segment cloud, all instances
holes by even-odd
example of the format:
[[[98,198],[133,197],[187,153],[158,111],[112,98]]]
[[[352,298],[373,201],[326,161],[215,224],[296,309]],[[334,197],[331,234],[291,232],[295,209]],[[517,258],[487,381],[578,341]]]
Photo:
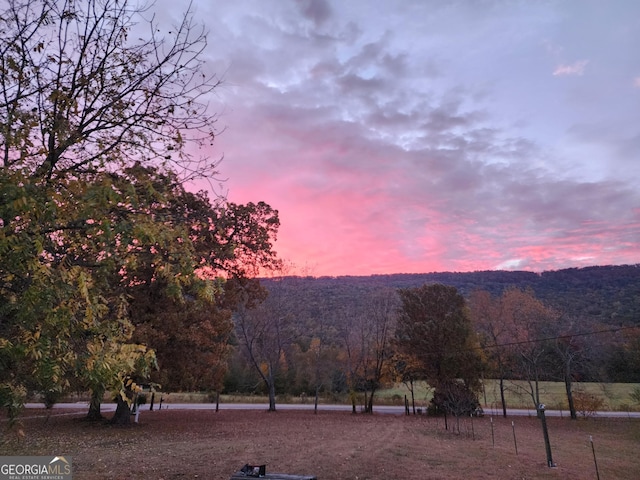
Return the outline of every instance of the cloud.
[[[590,60],[581,60],[575,62],[571,64],[561,64],[557,66],[553,73],[554,76],[566,76],[573,75],[582,76],[589,61]]]
[[[640,76],[634,78],[633,84],[635,88],[640,88]]]
[[[313,21],[316,26],[322,25],[331,15],[331,8],[328,2],[324,0],[295,0],[304,16],[305,17]]]
[[[569,58],[584,58],[580,43],[570,43],[558,23],[554,7],[537,6],[536,22],[516,8],[505,17],[523,28],[500,29],[502,8],[483,18],[482,43],[473,27],[480,12],[466,10],[464,1],[429,17],[422,1],[408,1],[387,10],[381,1],[373,12],[362,3],[296,0],[296,4],[263,0],[246,9],[230,1],[211,11],[211,59],[228,67],[219,97],[225,106],[221,121],[227,128],[215,145],[226,157],[221,167],[232,202],[265,201],[280,211],[282,227],[275,248],[286,259],[313,266],[312,274],[324,275],[514,268],[538,271],[594,263],[631,263],[638,260],[637,245],[640,229],[640,195],[632,180],[640,145],[640,138],[629,120],[638,114],[610,88],[611,78],[599,78],[595,68],[581,83],[579,91],[544,74],[549,62],[537,39],[547,37],[562,45]],[[584,74],[588,60],[565,64],[556,56],[555,76]],[[621,115],[616,100],[631,111]],[[451,21],[458,25],[454,35],[449,31]],[[425,18],[437,29],[424,28]],[[593,64],[600,66],[601,57],[593,57]],[[626,81],[634,75],[626,69]]]

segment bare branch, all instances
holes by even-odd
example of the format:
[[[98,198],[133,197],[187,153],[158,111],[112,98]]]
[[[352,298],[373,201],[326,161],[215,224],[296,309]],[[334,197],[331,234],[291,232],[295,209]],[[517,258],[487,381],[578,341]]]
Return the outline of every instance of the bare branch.
[[[206,30],[195,24],[190,6],[179,23],[165,34],[154,17],[143,19],[148,7],[135,5],[128,1],[90,0],[85,2],[20,0],[9,0],[9,5],[2,13],[0,51],[0,117],[4,167],[24,168],[51,178],[56,175],[99,168],[117,170],[136,161],[166,166],[180,173],[183,179],[215,176],[218,161],[197,157],[187,148],[189,144],[203,147],[211,144],[216,134],[216,115],[209,112],[209,96],[220,83],[220,78],[204,74],[202,52],[206,45]],[[145,37],[132,41],[130,37],[135,31],[136,37],[145,23],[148,29]]]

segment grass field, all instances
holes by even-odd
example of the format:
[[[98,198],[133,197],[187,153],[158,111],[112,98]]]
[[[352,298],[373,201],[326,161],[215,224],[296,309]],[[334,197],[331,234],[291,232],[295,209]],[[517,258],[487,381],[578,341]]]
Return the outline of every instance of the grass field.
[[[582,382],[573,384],[573,392],[581,391],[595,396],[601,399],[605,410],[624,411],[640,411],[640,405],[631,396],[634,390],[640,388],[639,384],[619,383],[590,383]],[[558,382],[540,382],[541,401],[550,409],[568,409],[567,401],[564,383]],[[506,403],[509,408],[533,408],[534,406],[530,396],[526,392],[528,388],[527,382],[517,381],[506,381]],[[495,380],[485,380],[484,389],[480,396],[480,402],[487,408],[500,408],[499,382]],[[410,395],[407,387],[401,384],[393,388],[382,390],[377,394],[380,400],[386,402],[390,400],[404,402],[404,395]],[[420,382],[414,387],[416,403],[422,406],[427,405],[431,397],[431,391],[424,382]]]
[[[445,430],[444,419],[424,416],[350,414],[343,412],[320,412],[282,411],[278,412],[221,410],[189,411],[164,409],[142,414],[139,423],[127,428],[83,421],[79,415],[58,415],[47,418],[45,410],[26,410],[16,430],[3,430],[0,446],[3,455],[60,455],[73,457],[74,480],[175,479],[227,479],[245,463],[266,464],[268,472],[318,475],[318,480],[480,479],[558,479],[635,479],[640,478],[640,419],[547,419],[555,468],[548,468],[540,421],[532,417],[462,419],[459,426],[449,418],[449,429]],[[598,467],[596,472],[594,450]]]
[[[640,411],[640,405],[631,396],[635,388],[640,390],[640,385],[624,383],[574,383],[573,392],[584,392],[598,398],[602,403],[601,410],[626,411]],[[565,388],[564,384],[559,382],[540,382],[541,400],[550,409],[568,410]],[[506,403],[509,408],[515,408],[534,409],[533,403],[526,391],[527,386],[525,382],[506,381]],[[405,394],[410,401],[410,392],[404,384],[399,384],[393,387],[379,390],[376,394],[375,400],[377,404],[388,404],[403,405]],[[480,400],[486,411],[497,410],[501,408],[498,382],[494,380],[485,380],[484,389],[480,396]],[[209,402],[213,401],[212,395],[203,393],[173,393],[164,397],[169,403]],[[429,403],[432,391],[425,382],[418,382],[414,388],[416,406],[424,409]],[[220,402],[268,403],[268,397],[255,395],[221,395]],[[349,403],[348,397],[344,395],[321,399],[323,403]],[[303,401],[302,397],[280,396],[277,402],[284,403],[294,403]],[[308,395],[304,400],[309,403],[314,400]]]

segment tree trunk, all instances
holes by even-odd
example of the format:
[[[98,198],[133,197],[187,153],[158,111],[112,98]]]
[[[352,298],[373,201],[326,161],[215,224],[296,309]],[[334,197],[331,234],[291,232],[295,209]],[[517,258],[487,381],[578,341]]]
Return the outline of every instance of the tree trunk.
[[[276,411],[275,385],[275,382],[273,376],[272,370],[269,364],[268,379],[269,403],[269,409],[268,411],[272,412]]]
[[[320,388],[319,385],[316,385],[315,389],[314,408],[314,414],[317,414],[318,412],[319,391]]]
[[[373,413],[373,405],[375,390],[377,389],[373,388],[370,395],[367,407],[367,413]]]
[[[412,405],[413,412],[414,416],[416,413],[415,396],[414,387],[414,383],[412,379],[410,381],[410,389]]]
[[[574,402],[572,391],[572,381],[569,362],[565,362],[565,373],[564,378],[565,382],[565,386],[570,414],[572,420],[577,420],[577,414]]]
[[[116,425],[130,425],[130,420],[131,414],[129,404],[118,395],[117,398],[117,406],[114,415],[109,422],[110,423]]]
[[[504,378],[502,377],[501,376],[499,384],[500,390],[501,401],[503,413],[503,417],[506,418],[507,416],[507,410],[505,397],[505,393]]]
[[[86,419],[93,421],[101,420],[104,418],[101,413],[101,402],[104,394],[104,390],[100,389],[96,389],[91,391],[91,397],[89,405],[89,409]]]

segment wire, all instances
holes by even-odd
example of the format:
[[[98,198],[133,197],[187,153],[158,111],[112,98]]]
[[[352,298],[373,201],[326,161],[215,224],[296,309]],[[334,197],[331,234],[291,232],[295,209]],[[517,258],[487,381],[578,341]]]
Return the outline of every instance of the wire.
[[[640,328],[640,326],[623,326],[609,329],[586,332],[548,337],[536,339],[513,342],[509,342],[501,344],[487,345],[481,347],[477,347],[474,349],[481,349],[498,348],[510,346],[515,346],[534,343],[540,343],[554,340],[569,339],[576,337],[588,336],[606,333],[613,333],[624,330]]]

